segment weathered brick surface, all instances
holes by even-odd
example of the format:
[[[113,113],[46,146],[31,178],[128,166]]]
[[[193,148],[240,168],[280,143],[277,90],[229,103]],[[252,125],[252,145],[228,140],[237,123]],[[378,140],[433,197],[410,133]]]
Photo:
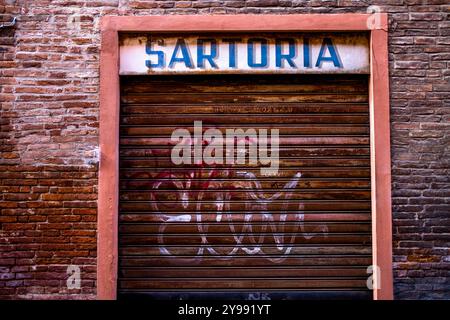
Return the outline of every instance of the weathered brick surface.
[[[99,17],[103,15],[200,14],[328,13],[366,12],[368,5],[379,5],[382,11],[390,14],[389,48],[392,130],[393,215],[395,296],[399,299],[418,298],[450,298],[450,253],[450,186],[449,149],[450,141],[449,82],[450,38],[449,5],[447,0],[389,0],[367,1],[343,0],[288,0],[160,1],[138,0],[1,0],[0,5],[0,21],[8,21],[14,16],[19,16],[16,28],[0,29],[0,99],[1,103],[0,184],[0,298],[95,298],[97,169],[98,161],[98,103]],[[67,265],[81,265],[82,290],[70,290],[65,286]]]

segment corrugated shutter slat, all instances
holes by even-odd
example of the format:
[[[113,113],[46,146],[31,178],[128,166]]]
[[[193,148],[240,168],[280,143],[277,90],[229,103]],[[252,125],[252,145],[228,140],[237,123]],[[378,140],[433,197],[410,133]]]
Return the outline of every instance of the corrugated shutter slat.
[[[157,297],[195,296],[213,294],[223,297],[245,297],[246,293],[263,292],[278,298],[309,297],[334,298],[339,297],[370,298],[371,292],[366,286],[368,266],[372,264],[371,236],[370,166],[368,91],[368,77],[363,75],[317,75],[170,76],[122,77],[121,82],[119,251],[119,296],[147,295]],[[203,121],[203,128],[216,128],[224,133],[227,128],[280,129],[280,170],[277,176],[262,176],[258,165],[173,165],[170,158],[171,147],[170,136],[175,128],[184,128],[193,133],[193,122]],[[265,203],[255,202],[254,198],[263,199],[276,194],[275,198]]]

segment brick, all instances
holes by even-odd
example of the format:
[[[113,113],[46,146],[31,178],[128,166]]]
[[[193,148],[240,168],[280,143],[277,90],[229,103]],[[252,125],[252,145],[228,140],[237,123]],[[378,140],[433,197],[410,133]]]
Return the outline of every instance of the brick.
[[[132,0],[129,2],[130,8],[139,9],[147,9],[156,8],[158,7],[158,3],[155,1],[136,1]]]
[[[275,7],[278,5],[279,1],[277,0],[247,0],[246,3],[248,7]]]
[[[410,19],[413,21],[426,21],[439,20],[443,20],[444,18],[444,14],[440,13],[411,13],[410,15]]]
[[[192,6],[192,2],[190,1],[176,1],[175,3],[175,7],[180,8],[188,8]]]
[[[244,1],[234,0],[232,1],[224,1],[224,6],[226,7],[241,8],[246,6],[244,5],[246,5]]]

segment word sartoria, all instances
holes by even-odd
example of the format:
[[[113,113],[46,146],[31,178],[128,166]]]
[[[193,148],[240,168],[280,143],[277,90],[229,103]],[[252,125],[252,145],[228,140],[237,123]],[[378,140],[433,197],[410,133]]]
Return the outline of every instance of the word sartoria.
[[[186,39],[182,38],[168,39],[156,39],[149,37],[146,43],[146,53],[149,59],[145,62],[147,67],[151,69],[165,68],[172,69],[182,68],[193,69],[230,69],[245,68],[253,69],[276,68],[288,68],[292,69],[305,68],[322,68],[324,62],[335,68],[344,68],[337,47],[333,42],[332,38],[328,37],[321,38],[319,43],[314,42],[321,49],[312,55],[313,47],[312,40],[306,37],[300,39],[291,37],[269,39],[261,37],[251,37],[244,40],[237,38],[206,38]],[[297,60],[301,55],[301,61]]]
[[[171,137],[171,141],[177,144],[171,150],[171,160],[175,165],[186,164],[206,165],[241,164],[246,164],[246,158],[249,165],[261,165],[260,171],[262,175],[276,175],[279,167],[279,129],[271,129],[269,138],[267,129],[257,129],[249,128],[246,130],[240,128],[230,129],[225,129],[225,137],[222,131],[216,128],[210,128],[203,131],[202,121],[194,121],[194,135],[192,136],[189,130],[180,128],[173,130]]]

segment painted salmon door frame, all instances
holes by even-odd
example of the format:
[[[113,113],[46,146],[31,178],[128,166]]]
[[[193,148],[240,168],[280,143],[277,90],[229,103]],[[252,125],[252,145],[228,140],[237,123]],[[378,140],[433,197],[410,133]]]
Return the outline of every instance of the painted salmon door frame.
[[[97,279],[97,299],[117,299],[118,258],[118,215],[119,193],[119,128],[120,106],[119,69],[119,32],[126,32],[211,32],[296,32],[319,31],[335,32],[358,31],[370,32],[370,77],[369,98],[370,120],[371,178],[373,264],[379,268],[374,268],[373,280],[379,285],[374,287],[373,299],[393,299],[392,250],[390,130],[389,109],[388,40],[388,14],[378,14],[377,19],[371,14],[302,14],[300,15],[204,15],[119,17],[115,16],[106,16],[101,19],[100,90],[100,127],[99,131],[100,157],[98,199],[98,220]]]

